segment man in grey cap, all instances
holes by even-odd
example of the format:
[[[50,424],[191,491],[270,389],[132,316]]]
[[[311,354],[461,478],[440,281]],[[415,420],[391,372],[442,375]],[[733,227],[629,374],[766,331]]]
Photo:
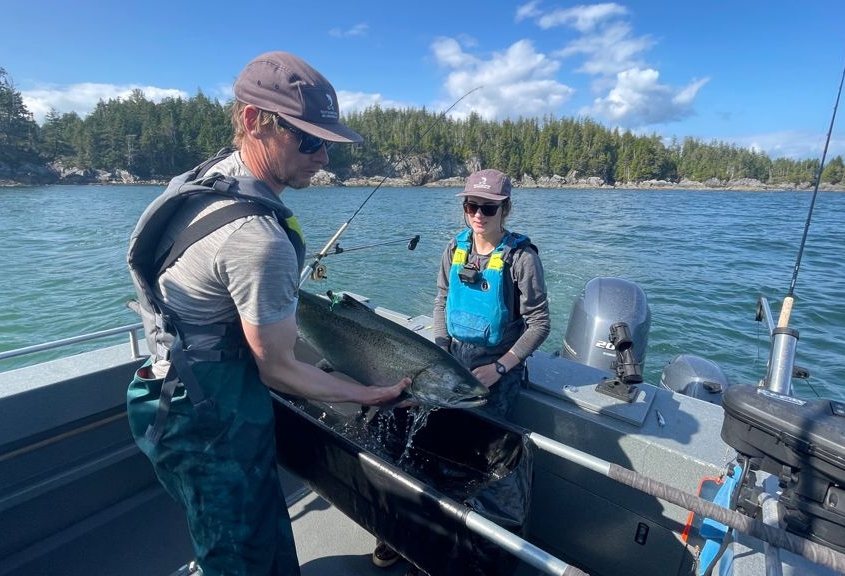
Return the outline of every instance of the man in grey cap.
[[[174,181],[141,217],[130,244],[130,267],[140,298],[156,314],[155,321],[145,324],[154,353],[129,386],[128,401],[129,422],[139,447],[148,455],[164,488],[185,508],[197,559],[204,575],[295,575],[300,573],[290,521],[276,471],[273,409],[268,387],[281,392],[326,401],[381,405],[393,402],[410,382],[357,384],[334,376],[295,358],[296,318],[300,272],[306,251],[297,221],[278,197],[286,187],[304,188],[328,162],[328,148],[334,143],[358,143],[363,138],[341,122],[335,89],[319,72],[293,53],[269,52],[250,61],[235,81],[232,114],[235,151],[212,159]],[[139,272],[132,266],[141,246],[151,246],[157,266]],[[206,225],[208,215],[219,217],[214,225]],[[185,195],[186,188],[203,192]]]

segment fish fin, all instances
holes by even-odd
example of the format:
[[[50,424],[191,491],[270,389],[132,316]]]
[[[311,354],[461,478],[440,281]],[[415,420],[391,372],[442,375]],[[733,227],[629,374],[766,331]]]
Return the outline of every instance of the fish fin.
[[[338,301],[342,304],[341,305],[366,311],[374,313],[374,311],[369,306],[344,292]],[[335,296],[336,300],[339,297]]]
[[[334,368],[331,364],[327,359],[323,358],[314,365],[321,370],[325,372],[335,372]]]
[[[399,406],[409,401],[415,401],[414,397],[407,390],[403,390],[402,393],[389,403],[379,406],[378,409],[379,411],[384,410],[391,410],[395,408],[402,407],[407,407],[405,406]]]
[[[344,292],[339,295],[330,290],[326,292],[326,294],[330,301],[330,309],[332,309],[336,306],[339,305],[357,309],[366,310],[370,312],[374,311],[368,306],[355,298]]]

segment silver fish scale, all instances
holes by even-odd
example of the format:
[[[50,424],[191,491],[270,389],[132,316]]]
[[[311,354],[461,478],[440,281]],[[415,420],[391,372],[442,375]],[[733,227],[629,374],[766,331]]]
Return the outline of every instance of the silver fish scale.
[[[330,363],[333,369],[368,385],[391,385],[405,377],[411,377],[413,382],[407,391],[417,402],[445,407],[463,407],[480,405],[488,390],[477,381],[471,373],[452,356],[422,336],[377,314],[370,308],[347,295],[333,304],[323,297],[300,291],[297,318],[300,336]]]

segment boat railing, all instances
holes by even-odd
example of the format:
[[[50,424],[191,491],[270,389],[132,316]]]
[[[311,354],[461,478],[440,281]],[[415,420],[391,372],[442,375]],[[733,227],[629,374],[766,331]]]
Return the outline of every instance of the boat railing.
[[[131,358],[140,358],[138,331],[143,329],[143,323],[140,322],[132,324],[126,325],[53,341],[41,344],[29,346],[8,351],[0,352],[0,360],[18,357],[44,351],[54,350],[62,347],[80,343],[109,337],[121,334],[128,333],[130,348]]]

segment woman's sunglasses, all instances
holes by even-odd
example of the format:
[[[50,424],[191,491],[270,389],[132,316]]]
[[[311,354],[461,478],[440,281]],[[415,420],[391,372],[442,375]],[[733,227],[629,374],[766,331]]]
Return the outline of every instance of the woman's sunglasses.
[[[317,137],[301,130],[291,125],[281,117],[277,115],[277,121],[279,126],[300,138],[299,148],[298,149],[300,153],[308,155],[315,154],[325,145],[327,151],[331,148],[333,142]]]
[[[463,204],[463,209],[466,214],[473,215],[480,209],[484,216],[489,217],[494,216],[502,205],[503,204],[478,204],[473,202],[465,201]]]

